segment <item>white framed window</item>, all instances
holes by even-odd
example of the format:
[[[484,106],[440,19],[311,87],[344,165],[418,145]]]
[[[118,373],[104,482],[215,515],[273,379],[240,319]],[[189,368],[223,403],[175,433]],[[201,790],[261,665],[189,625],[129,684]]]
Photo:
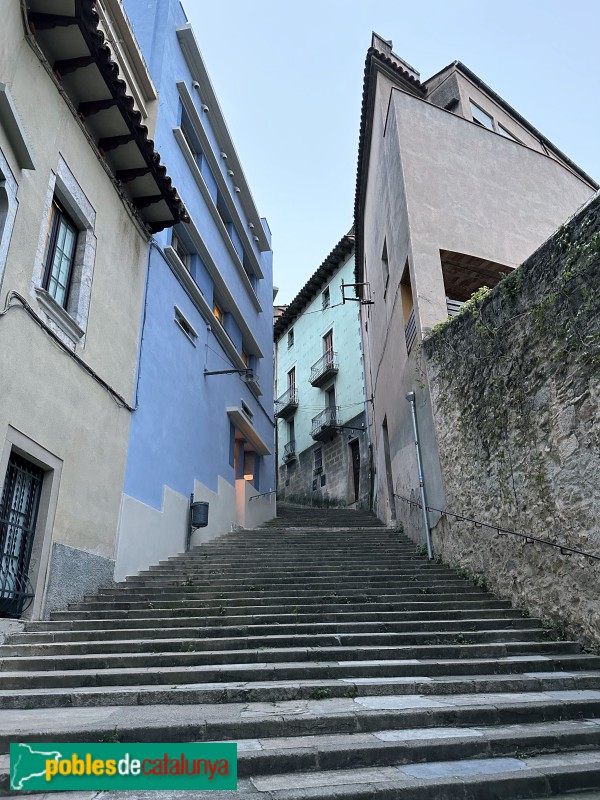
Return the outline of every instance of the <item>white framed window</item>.
[[[287,345],[288,349],[292,348],[294,345],[294,329],[292,328],[288,331],[287,340]]]
[[[198,334],[194,328],[185,316],[178,306],[174,305],[174,321],[183,332],[192,344],[196,347],[196,343],[198,338]]]
[[[190,269],[191,255],[189,251],[185,246],[180,238],[174,230],[172,233],[171,245],[184,265],[188,270]]]
[[[42,286],[60,306],[66,307],[78,235],[78,229],[57,200],[55,199],[52,204],[46,240],[44,259],[44,273],[42,279]]]
[[[330,290],[328,286],[323,292],[322,295],[322,306],[323,310],[324,310],[330,307]]]
[[[470,99],[470,106],[473,122],[474,122],[493,131],[495,130],[493,117],[490,115]]]
[[[18,185],[1,150],[0,151],[0,285],[2,280],[15,217],[18,205],[17,196]]]
[[[506,138],[518,143],[521,143],[520,140],[507,130],[502,124],[498,123],[498,132]]]
[[[40,232],[33,278],[34,287],[41,313],[58,336],[73,349],[78,344],[84,345],[88,320],[97,240],[94,232],[96,213],[63,158],[59,156],[56,173],[52,174],[48,189],[42,227]]]

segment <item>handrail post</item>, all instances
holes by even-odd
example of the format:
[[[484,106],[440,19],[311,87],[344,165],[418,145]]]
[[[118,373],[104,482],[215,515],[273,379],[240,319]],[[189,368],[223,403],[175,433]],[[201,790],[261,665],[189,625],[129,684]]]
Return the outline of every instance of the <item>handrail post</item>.
[[[406,394],[406,398],[411,407],[412,418],[415,441],[418,475],[421,496],[421,500],[428,553],[428,559],[432,561],[433,557],[430,526],[427,509],[426,492],[422,466],[420,443],[418,433],[418,426],[417,422],[415,394],[413,391]]]

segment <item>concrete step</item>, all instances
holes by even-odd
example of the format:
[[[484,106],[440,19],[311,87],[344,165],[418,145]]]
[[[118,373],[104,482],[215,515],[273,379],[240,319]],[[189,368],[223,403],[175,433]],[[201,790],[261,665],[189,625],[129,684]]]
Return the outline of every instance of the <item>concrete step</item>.
[[[381,766],[502,757],[515,757],[522,759],[544,753],[567,752],[594,748],[600,755],[600,719],[496,726],[400,729],[358,734],[341,734],[243,740],[238,741],[238,776],[245,777],[293,772],[310,772]]]
[[[442,798],[468,798],[472,800],[513,800],[517,798],[549,797],[573,788],[594,790],[600,788],[600,751],[589,752],[584,750],[554,754],[517,757],[507,756],[407,764],[400,762],[389,766],[286,773],[270,776],[253,776],[249,781],[260,794],[266,794],[274,800],[360,800],[371,800],[375,796],[380,800],[438,800]]]
[[[256,635],[330,634],[354,632],[360,633],[422,632],[443,630],[447,633],[453,631],[468,637],[468,632],[488,629],[499,630],[506,629],[523,630],[540,628],[540,621],[530,618],[476,617],[459,619],[406,621],[401,619],[335,619],[330,621],[308,620],[283,616],[270,618],[243,617],[234,622],[226,617],[202,617],[195,625],[185,618],[177,619],[175,624],[170,623],[167,628],[124,626],[116,629],[107,627],[97,630],[61,631],[13,634],[9,641],[10,647],[21,644],[32,645],[47,643],[87,642],[106,640],[157,639],[170,638],[175,635],[179,638],[194,638],[201,634],[209,637]],[[0,647],[0,654],[9,652]]]
[[[123,629],[110,626],[113,620],[99,619],[30,622],[25,625],[26,633],[10,635],[10,643],[33,641],[54,641],[53,636],[57,633],[59,641],[62,634],[74,634],[73,641],[83,639],[87,634],[97,631],[99,635],[121,637],[122,632],[136,628],[150,629],[152,635],[160,636],[170,628],[182,628],[212,626],[277,625],[334,624],[367,623],[371,624],[402,623],[409,625],[423,626],[423,630],[435,624],[458,624],[463,622],[467,626],[489,620],[498,620],[498,627],[501,620],[515,624],[527,620],[534,627],[541,623],[533,617],[523,617],[518,610],[499,608],[484,608],[460,611],[449,610],[435,612],[377,611],[366,612],[340,611],[304,613],[290,609],[277,613],[273,612],[261,614],[261,608],[256,609],[257,613],[250,609],[244,614],[237,613],[217,614],[218,606],[201,612],[163,618],[160,629],[156,629],[156,622],[143,617],[128,617]]]
[[[57,670],[96,669],[161,666],[195,666],[205,664],[224,664],[262,662],[344,660],[430,659],[443,658],[489,658],[513,655],[575,653],[580,650],[578,642],[550,642],[514,641],[473,644],[421,644],[366,646],[351,644],[334,647],[323,646],[289,647],[281,645],[250,647],[247,642],[242,642],[242,649],[237,650],[225,649],[222,640],[211,640],[212,650],[201,650],[199,645],[194,643],[189,651],[187,641],[180,651],[169,651],[163,648],[163,640],[156,643],[156,652],[103,653],[95,655],[35,656],[5,657],[0,660],[0,682],[3,672],[18,670]]]
[[[453,675],[458,679],[488,675],[511,675],[518,674],[544,677],[555,674],[562,678],[586,679],[580,672],[596,672],[599,668],[599,657],[582,654],[525,655],[453,659],[441,657],[434,659],[385,659],[369,658],[364,654],[363,659],[321,660],[274,661],[262,650],[263,660],[222,661],[218,663],[124,667],[53,669],[51,663],[48,670],[24,671],[19,663],[14,663],[15,670],[0,672],[0,690],[54,688],[141,686],[175,686],[203,683],[271,682],[313,680],[387,681],[392,679],[396,682]],[[146,702],[142,692],[139,703]]]
[[[250,681],[246,680],[191,683],[191,675],[186,676],[187,682],[180,686],[174,685],[173,674],[169,685],[157,686],[147,682],[149,676],[139,675],[140,683],[135,685],[86,686],[83,679],[79,685],[37,689],[31,688],[25,693],[20,689],[0,689],[0,709],[39,709],[44,708],[155,705],[182,705],[212,703],[251,702],[271,703],[284,701],[366,697],[382,695],[457,695],[461,694],[547,692],[545,691],[594,692],[600,697],[600,670],[575,673],[541,672],[498,675],[475,675],[460,677],[455,675],[428,677],[424,675],[408,678],[404,676],[385,678],[380,676],[369,678],[359,677],[291,680],[275,679]]]
[[[248,603],[244,603],[244,598],[229,600],[217,598],[204,602],[194,601],[161,603],[160,599],[139,604],[138,609],[131,604],[126,604],[124,609],[71,610],[52,613],[50,622],[40,622],[35,625],[65,623],[76,623],[90,619],[97,620],[110,620],[116,623],[124,619],[154,619],[170,618],[176,615],[183,617],[187,616],[216,615],[220,616],[237,615],[242,611],[254,614],[268,613],[293,613],[297,610],[316,614],[320,608],[325,613],[339,613],[351,610],[361,613],[378,612],[405,612],[413,614],[437,614],[448,609],[450,604],[435,597],[423,596],[416,601],[385,600],[385,595],[380,603],[371,595],[366,603],[362,595],[362,602],[352,602],[353,598],[342,596],[336,598],[337,602],[314,595],[294,603],[294,596],[277,598],[281,603],[274,603],[272,598],[247,598]],[[489,595],[484,595],[485,599],[454,600],[450,606],[451,611],[510,610],[509,601],[501,601]]]
[[[333,581],[329,578],[305,578],[301,576],[270,578],[249,578],[229,579],[215,574],[210,581],[208,577],[198,581],[190,577],[172,582],[146,581],[138,585],[131,584],[101,591],[87,598],[92,599],[111,597],[122,598],[128,596],[146,596],[158,592],[168,594],[188,594],[206,589],[208,584],[212,590],[232,591],[269,589],[274,591],[280,586],[289,591],[295,591],[307,587],[318,590],[329,590]],[[364,576],[336,577],[334,584],[337,590],[364,590],[374,587],[389,587],[401,592],[416,592],[422,586],[437,587],[441,590],[466,591],[478,591],[476,587],[471,583],[449,575],[411,577],[377,573],[372,575]]]
[[[270,604],[277,600],[283,603],[310,601],[317,605],[324,602],[343,602],[350,604],[355,602],[370,603],[409,603],[433,601],[447,605],[462,600],[485,600],[489,595],[474,588],[460,591],[444,591],[434,585],[433,587],[422,587],[422,591],[402,592],[385,587],[380,592],[372,588],[368,591],[360,590],[344,590],[339,593],[318,596],[315,590],[303,589],[294,591],[288,587],[286,592],[265,590],[256,594],[246,591],[201,592],[197,591],[183,592],[165,599],[159,594],[130,600],[109,598],[85,601],[71,605],[69,610],[80,610],[85,611],[141,608],[150,606],[159,608],[180,607],[185,602],[230,601],[239,604],[247,601],[251,604],[258,604],[262,601],[266,601]]]
[[[421,764],[446,763],[450,771],[454,761],[472,759],[515,758],[522,760],[545,753],[565,753],[594,749],[597,754],[600,749],[600,719],[500,726],[492,728],[486,726],[466,728],[462,727],[401,729],[358,734],[332,734],[278,738],[248,739],[238,741],[238,777],[244,778],[291,773],[315,773],[321,770],[338,770]],[[0,789],[8,787],[7,774],[0,764]],[[475,774],[482,764],[475,762],[470,766]]]
[[[362,580],[383,579],[387,578],[402,582],[427,580],[432,581],[443,580],[455,582],[462,580],[448,569],[424,569],[420,567],[399,569],[388,567],[346,570],[325,569],[317,570],[300,570],[292,567],[288,569],[254,570],[242,569],[236,570],[220,567],[220,568],[168,570],[129,578],[126,583],[114,588],[117,590],[128,590],[132,587],[141,588],[145,586],[161,587],[178,586],[185,580],[204,581],[272,581],[278,582],[293,580],[297,582],[304,577],[313,580],[347,580],[351,579]]]
[[[124,742],[144,742],[235,741],[242,739],[357,733],[418,728],[473,727],[522,723],[524,719],[528,724],[581,719],[600,719],[600,692],[547,691],[532,693],[502,693],[450,695],[363,696],[316,700],[295,700],[272,703],[245,703],[88,707],[54,709],[50,715],[47,709],[3,710],[0,716],[0,752],[7,753],[10,741],[60,742],[76,740],[80,742],[118,740]]]
[[[178,631],[176,635],[148,638],[134,636],[127,639],[107,638],[97,641],[90,639],[84,642],[16,643],[0,645],[0,668],[6,658],[40,656],[104,653],[155,652],[158,648],[164,652],[186,649],[197,651],[225,649],[293,647],[363,647],[456,644],[470,644],[506,642],[537,642],[547,640],[547,632],[544,628],[526,627],[513,628],[505,625],[499,628],[484,627],[449,630],[437,626],[425,631],[414,630],[404,631],[391,629],[385,632],[361,631],[352,626],[347,630],[334,628],[329,632],[324,632],[317,626],[308,625],[305,632],[292,625],[287,631],[279,630],[277,626],[261,631],[256,631],[251,627],[239,630],[215,630],[210,636],[208,631],[195,629],[185,637]]]
[[[299,800],[303,798],[395,798],[461,800],[547,796],[600,786],[600,657],[582,653],[576,641],[554,641],[537,619],[530,619],[447,568],[427,561],[408,539],[350,513],[283,509],[283,517],[267,529],[227,535],[173,558],[45,620],[32,623],[0,648],[0,753],[13,741],[240,741],[240,796]]]

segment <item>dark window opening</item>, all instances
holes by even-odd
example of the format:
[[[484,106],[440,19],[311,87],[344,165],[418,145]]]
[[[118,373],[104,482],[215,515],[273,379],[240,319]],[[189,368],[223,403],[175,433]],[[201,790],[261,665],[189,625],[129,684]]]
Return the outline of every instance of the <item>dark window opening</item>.
[[[44,272],[42,285],[60,306],[66,307],[77,241],[78,230],[74,223],[55,199],[52,204],[44,260]]]

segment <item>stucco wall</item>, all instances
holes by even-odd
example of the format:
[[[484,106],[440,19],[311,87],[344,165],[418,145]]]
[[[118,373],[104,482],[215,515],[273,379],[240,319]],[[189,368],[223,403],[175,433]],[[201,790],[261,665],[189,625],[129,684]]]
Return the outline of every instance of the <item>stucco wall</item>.
[[[249,491],[254,494],[275,489],[273,401],[272,302],[272,253],[269,249],[261,251],[254,237],[258,231],[246,216],[235,185],[244,181],[240,170],[234,178],[227,173],[233,159],[220,156],[227,147],[216,136],[221,110],[211,102],[210,114],[203,111],[199,85],[177,36],[177,28],[187,21],[178,0],[160,0],[150,12],[144,0],[125,0],[124,4],[161,97],[155,139],[193,223],[179,226],[176,232],[190,256],[187,282],[163,253],[173,243],[171,230],[156,235],[150,258],[140,354],[139,407],[132,419],[119,539],[118,575],[129,574],[182,549],[187,531],[189,494],[210,502],[209,527],[194,533],[193,545],[230,530],[232,525],[245,523],[248,510],[247,499],[236,514],[236,477],[234,470],[232,427],[226,408],[247,407],[252,426],[271,453],[260,457],[259,473]],[[182,120],[183,98],[188,103],[196,138],[205,135],[209,145],[194,159],[183,137],[174,135]],[[226,181],[226,200],[242,218],[238,228],[225,228],[216,210],[217,176]],[[223,325],[237,353],[237,363],[216,334],[217,322],[212,315],[213,300],[217,300],[225,313]],[[240,373],[242,349],[254,358],[251,365],[263,395],[256,397]],[[264,277],[248,279],[241,268],[255,258]],[[188,337],[175,321],[175,306],[198,336]],[[251,341],[241,339],[244,322],[264,357],[253,352]],[[203,262],[198,240],[205,249],[203,254],[211,269]],[[246,498],[243,485],[237,495]]]
[[[418,486],[410,410],[404,394],[413,390],[417,397],[424,459],[429,472],[430,504],[443,507],[445,497],[431,416],[429,393],[420,353],[420,336],[447,316],[440,250],[450,250],[516,267],[593,193],[590,187],[556,161],[404,92],[391,88],[388,79],[379,77],[369,157],[364,219],[365,280],[370,281],[374,305],[363,307],[361,315],[366,367],[367,394],[374,397],[370,414],[371,438],[374,448],[376,509],[379,516],[391,525],[393,514],[384,458],[383,427],[387,422],[393,491],[406,496],[417,495]],[[412,288],[418,338],[408,355],[406,345],[400,283],[406,268]],[[413,538],[422,539],[422,525],[401,505],[396,508],[396,516]],[[380,258],[386,241],[390,279],[385,293]]]
[[[350,473],[349,437],[359,440],[361,463],[359,502],[362,508],[369,506],[369,481],[370,459],[366,431],[345,430],[323,442],[316,441],[311,437],[312,419],[327,406],[326,390],[335,386],[335,401],[339,409],[339,423],[359,429],[365,422],[364,368],[358,304],[354,302],[342,302],[341,283],[354,283],[354,257],[353,253],[323,285],[315,297],[293,323],[294,345],[288,348],[288,327],[276,342],[277,397],[288,390],[288,371],[294,367],[298,405],[293,417],[297,459],[286,465],[283,460],[285,446],[290,439],[289,420],[277,419],[278,468],[279,472],[278,490],[280,499],[309,504],[353,504],[354,497]],[[309,382],[312,365],[323,356],[323,335],[333,330],[333,345],[339,368],[337,375],[321,387],[313,387]],[[321,446],[323,454],[323,474],[313,475],[313,451]],[[323,308],[323,293],[328,288],[330,297],[330,307]],[[353,291],[346,289],[346,296],[353,296]],[[320,484],[324,474],[326,483]]]
[[[352,255],[323,287],[293,324],[294,342],[292,348],[288,347],[288,328],[276,343],[277,353],[277,396],[283,394],[288,388],[288,372],[294,367],[296,371],[296,388],[298,396],[298,408],[294,416],[296,452],[302,452],[317,444],[310,435],[313,417],[326,407],[325,389],[335,384],[336,403],[340,408],[342,422],[349,420],[364,408],[364,383],[361,340],[357,304],[353,302],[342,303],[341,283],[354,283],[354,256]],[[333,330],[333,345],[339,364],[338,374],[324,388],[314,388],[309,381],[312,365],[323,356],[323,337],[329,330]],[[288,422],[279,418],[277,425],[279,467],[282,463],[283,447],[288,441]],[[323,310],[322,293],[328,287],[330,294],[330,306]]]
[[[448,510],[512,530],[519,531],[600,556],[600,429],[600,198],[596,199],[497,287],[479,309],[464,313],[433,333],[424,346]],[[434,548],[445,560],[481,574],[495,591],[541,616],[565,625],[589,642],[600,644],[600,602],[598,598],[599,562],[551,548],[444,518],[434,529]]]
[[[134,401],[137,344],[147,252],[146,237],[134,223],[75,118],[24,37],[19,2],[4,3],[0,38],[0,81],[7,82],[34,158],[35,170],[22,170],[0,125],[0,146],[18,185],[18,206],[1,284],[2,301],[11,290],[19,292],[36,310],[38,306],[33,288],[39,263],[38,250],[47,222],[46,205],[53,176],[62,156],[95,214],[94,233],[97,240],[90,306],[84,346],[77,345],[78,355],[132,405]],[[46,528],[54,543],[64,545],[63,552],[82,551],[81,563],[97,563],[87,553],[109,564],[116,557],[116,535],[125,464],[130,412],[118,406],[114,399],[44,334],[22,310],[12,309],[0,321],[0,348],[4,378],[0,398],[0,456],[7,461],[9,448],[4,446],[10,425],[63,463],[55,515]],[[40,565],[39,597],[44,591],[45,564]],[[0,465],[0,482],[4,475],[5,462]]]

